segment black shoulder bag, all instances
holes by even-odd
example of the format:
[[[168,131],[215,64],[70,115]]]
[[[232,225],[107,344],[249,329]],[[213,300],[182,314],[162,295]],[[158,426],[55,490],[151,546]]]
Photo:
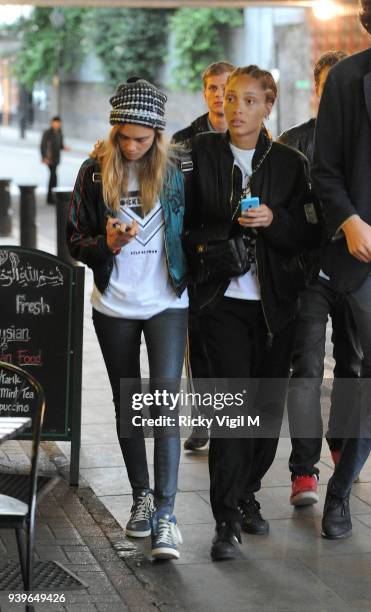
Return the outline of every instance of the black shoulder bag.
[[[220,281],[243,275],[250,269],[250,263],[244,237],[242,231],[231,237],[231,227],[211,227],[189,230],[183,233],[183,246],[193,282],[197,284],[202,284],[215,281]],[[251,178],[261,166],[271,149],[273,144],[270,144],[261,159],[255,167],[248,179],[248,182],[232,215],[231,221],[233,222],[240,207],[240,201],[249,194]]]

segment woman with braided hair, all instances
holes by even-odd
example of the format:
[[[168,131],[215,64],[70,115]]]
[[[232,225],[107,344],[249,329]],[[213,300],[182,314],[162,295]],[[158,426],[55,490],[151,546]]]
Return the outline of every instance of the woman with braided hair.
[[[192,142],[193,174],[187,204],[187,227],[190,237],[208,233],[220,234],[223,228],[227,230],[231,240],[243,241],[247,254],[242,271],[224,275],[219,262],[202,283],[195,273],[196,285],[191,297],[200,313],[206,346],[214,376],[219,379],[240,380],[247,389],[248,415],[261,410],[263,434],[226,437],[227,429],[221,432],[215,427],[211,437],[209,455],[211,505],[216,523],[216,532],[211,551],[213,561],[239,557],[240,529],[255,535],[267,534],[270,525],[262,516],[255,495],[275,456],[289,372],[298,292],[302,279],[297,264],[297,256],[305,248],[315,247],[318,239],[318,225],[309,184],[306,159],[293,149],[271,141],[264,127],[264,121],[272,110],[277,94],[277,87],[271,74],[255,66],[234,69],[227,80],[224,96],[224,111],[229,131],[225,133],[209,133],[196,136]],[[254,196],[254,208],[243,209],[243,201]],[[217,267],[220,278],[215,278]]]

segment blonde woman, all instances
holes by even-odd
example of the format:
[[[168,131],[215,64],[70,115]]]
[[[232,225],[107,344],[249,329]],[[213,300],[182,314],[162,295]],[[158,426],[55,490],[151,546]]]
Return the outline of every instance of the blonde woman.
[[[152,534],[152,553],[155,558],[179,558],[177,546],[181,539],[173,512],[177,483],[180,449],[179,431],[176,426],[168,430],[157,427],[154,431],[154,492],[150,487],[144,436],[132,407],[131,398],[134,391],[140,391],[140,345],[143,332],[147,347],[152,391],[158,389],[177,390],[181,374],[187,329],[188,297],[186,289],[186,268],[181,242],[184,207],[184,191],[183,176],[170,159],[163,133],[166,96],[146,80],[134,79],[118,86],[116,93],[111,99],[110,122],[113,126],[107,140],[97,144],[89,159],[84,162],[79,172],[71,202],[68,229],[68,238],[71,254],[92,268],[94,275],[94,286],[92,295],[93,321],[105,362],[113,393],[118,436],[133,494],[133,505],[126,529],[127,535],[140,538]],[[165,415],[166,405],[151,406],[151,417]],[[128,379],[121,389],[120,403],[120,379]]]

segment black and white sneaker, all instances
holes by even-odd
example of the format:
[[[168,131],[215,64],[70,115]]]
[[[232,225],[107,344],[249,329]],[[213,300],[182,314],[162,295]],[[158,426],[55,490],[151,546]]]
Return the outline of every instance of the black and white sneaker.
[[[269,531],[269,522],[263,518],[260,511],[260,504],[256,500],[254,494],[251,494],[247,499],[240,502],[238,509],[241,516],[241,529],[247,533],[257,535],[266,535]]]
[[[212,542],[211,553],[210,552],[213,561],[219,561],[239,558],[242,554],[239,545],[241,543],[240,526],[237,522],[224,522],[222,523],[217,523],[216,528],[215,535]]]
[[[173,516],[165,515],[154,521],[152,536],[152,547],[151,551],[152,555],[155,559],[178,559],[180,555],[177,549],[177,545],[183,542],[181,534],[176,522],[176,518]]]
[[[184,445],[184,449],[189,451],[196,452],[204,451],[208,449],[209,441],[209,431],[207,427],[194,427],[189,437],[185,440]]]
[[[350,536],[352,532],[352,525],[349,502],[349,494],[344,498],[339,498],[332,495],[327,491],[324,505],[324,509],[322,521],[322,536],[329,539],[339,539]]]
[[[154,498],[152,492],[148,491],[143,491],[134,499],[129,520],[126,526],[125,533],[129,536],[139,538],[148,537],[151,533],[151,519],[155,509],[154,502]]]

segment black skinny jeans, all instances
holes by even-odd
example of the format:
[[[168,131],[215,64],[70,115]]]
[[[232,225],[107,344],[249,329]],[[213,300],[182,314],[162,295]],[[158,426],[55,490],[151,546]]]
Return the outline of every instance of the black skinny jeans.
[[[322,445],[323,429],[321,410],[321,388],[324,371],[326,328],[329,314],[331,316],[333,329],[332,339],[335,364],[331,401],[331,407],[327,437],[330,450],[341,450],[344,434],[347,430],[347,422],[354,403],[357,381],[360,374],[362,359],[362,351],[355,322],[345,295],[340,294],[333,290],[325,280],[318,279],[316,283],[306,288],[301,294],[300,309],[296,324],[296,335],[292,363],[293,370],[289,386],[288,403],[288,412],[292,443],[292,450],[289,461],[289,465],[293,478],[299,475],[319,475],[319,470],[315,465],[320,459]]]
[[[188,309],[168,309],[146,320],[139,320],[111,317],[102,314],[93,309],[93,321],[106,366],[112,389],[116,415],[117,434],[134,496],[150,489],[150,485],[143,429],[132,425],[132,417],[141,414],[132,410],[131,401],[132,393],[141,391],[140,378],[140,355],[141,335],[143,331],[147,347],[152,393],[158,389],[174,393],[178,392],[183,363],[187,330]],[[154,470],[155,484],[154,495],[158,514],[172,514],[176,494],[180,452],[179,427],[163,428],[154,428]],[[175,411],[171,413],[164,407],[154,406],[151,410],[151,417],[177,415]],[[120,379],[134,379],[124,384],[120,390]]]
[[[211,437],[209,454],[210,492],[212,511],[217,522],[230,521],[239,521],[240,516],[237,508],[241,501],[260,489],[261,480],[271,465],[275,456],[279,437],[279,431],[284,407],[294,334],[294,324],[292,323],[274,336],[272,347],[268,345],[267,327],[264,319],[261,302],[234,299],[224,297],[212,310],[202,314],[202,324],[207,351],[215,378],[262,379],[255,389],[255,405],[267,399],[266,392],[270,388],[269,416],[277,424],[275,436],[267,438],[225,438]],[[264,383],[265,378],[276,379],[271,389],[271,381]]]

